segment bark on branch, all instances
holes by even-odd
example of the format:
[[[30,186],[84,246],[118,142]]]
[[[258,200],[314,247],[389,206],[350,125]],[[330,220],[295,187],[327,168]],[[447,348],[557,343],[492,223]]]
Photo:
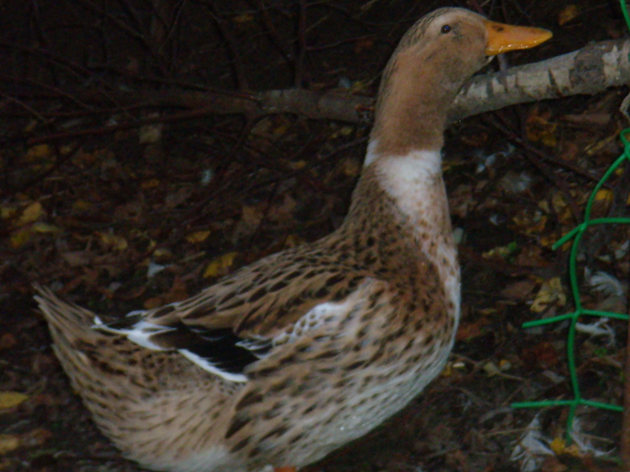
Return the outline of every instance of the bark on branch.
[[[630,40],[624,39],[591,44],[577,51],[540,62],[512,68],[503,76],[499,73],[476,77],[461,91],[455,103],[451,114],[454,120],[516,104],[538,100],[558,98],[581,94],[593,94],[601,92],[610,87],[621,86],[630,83],[630,62],[628,56],[630,52]]]

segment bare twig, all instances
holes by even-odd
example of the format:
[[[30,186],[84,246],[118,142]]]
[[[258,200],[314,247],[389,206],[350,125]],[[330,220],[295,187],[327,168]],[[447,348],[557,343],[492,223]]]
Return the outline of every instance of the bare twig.
[[[232,58],[232,64],[233,66],[237,84],[237,89],[244,92],[250,90],[250,88],[244,66],[237,43],[229,30],[226,26],[224,21],[215,11],[214,6],[211,5],[208,7],[220,33],[220,34],[227,43],[229,52],[228,53]]]
[[[295,63],[295,74],[294,83],[295,87],[299,88],[303,86],[303,73],[305,53],[307,49],[306,40],[306,6],[304,0],[300,0],[298,3],[298,29],[297,36],[298,40],[296,45],[297,51],[297,59]]]

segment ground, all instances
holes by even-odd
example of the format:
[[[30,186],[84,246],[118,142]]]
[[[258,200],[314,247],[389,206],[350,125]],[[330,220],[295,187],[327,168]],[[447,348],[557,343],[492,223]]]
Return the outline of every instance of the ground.
[[[61,55],[49,69],[21,58],[11,73],[20,78],[3,97],[0,236],[0,471],[138,471],[137,466],[124,460],[95,427],[54,356],[45,322],[32,301],[32,282],[49,286],[66,298],[110,317],[183,299],[231,271],[278,250],[318,239],[339,226],[360,170],[369,126],[283,115],[266,116],[252,124],[231,116],[167,121],[165,125],[148,122],[152,109],[128,110],[122,104],[78,107],[77,102],[85,99],[67,78],[55,79]],[[463,316],[457,342],[446,370],[417,400],[374,432],[308,468],[308,472],[446,471],[505,472],[524,470],[621,470],[616,462],[622,426],[619,412],[580,407],[577,414],[582,451],[564,442],[567,408],[512,409],[512,402],[573,398],[567,361],[567,322],[524,330],[521,323],[573,311],[574,301],[568,279],[568,245],[554,251],[550,245],[582,221],[587,199],[596,182],[623,150],[618,134],[627,123],[618,109],[628,90],[614,89],[592,96],[521,105],[454,123],[448,131],[444,167],[463,275]],[[330,37],[313,26],[300,82],[304,88],[327,89],[348,83],[362,94],[374,95],[380,71],[400,34],[427,8],[394,1],[375,11],[350,2],[313,7],[309,21],[327,23],[340,37]],[[593,2],[539,2],[524,16],[518,3],[503,2],[492,11],[492,19],[540,25],[554,30],[555,38],[546,49],[514,55],[515,62],[531,62],[624,34],[618,6]],[[628,227],[621,225],[589,229],[580,249],[577,270],[581,302],[588,308],[627,313]],[[598,330],[589,326],[576,334],[577,377],[584,398],[621,406],[626,322],[612,320]],[[1,54],[41,54],[62,48],[70,66],[78,64],[82,43],[58,39],[53,24],[69,24],[69,7],[44,15],[12,11],[16,26],[5,24]],[[108,67],[94,69],[90,79],[136,87],[159,75],[164,86],[174,62],[146,67],[131,47],[124,58],[113,48]],[[291,72],[275,61],[254,62],[287,33],[281,28],[269,43],[241,51],[240,63],[256,90],[286,88]],[[192,22],[190,37],[167,44],[191,46],[177,56],[214,86],[228,88],[231,76],[198,72],[206,61],[233,62],[214,50],[194,44],[204,26]],[[599,193],[593,207],[593,216],[625,216],[629,172],[621,169]],[[219,2],[209,9],[233,28],[212,33],[231,44],[258,33],[251,24],[265,17],[263,10],[243,8],[219,15]],[[146,122],[144,127],[123,127],[108,133],[72,134],[67,130],[96,129],[125,121],[130,113]],[[296,20],[292,2],[272,8],[269,21]],[[34,25],[28,34],[15,32],[28,17]],[[176,77],[202,81],[189,68]],[[33,81],[49,84],[49,88],[35,95]],[[35,140],[57,133],[67,133],[60,140]],[[514,460],[519,441],[528,450]],[[535,458],[534,447],[554,451]],[[100,84],[96,88],[105,94],[116,90]],[[538,436],[530,429],[539,422]]]

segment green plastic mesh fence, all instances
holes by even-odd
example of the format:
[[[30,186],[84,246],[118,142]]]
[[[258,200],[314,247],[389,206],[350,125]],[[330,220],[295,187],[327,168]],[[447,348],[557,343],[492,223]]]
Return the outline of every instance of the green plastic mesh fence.
[[[616,170],[623,164],[630,161],[630,129],[626,129],[621,132],[620,137],[624,146],[624,152],[610,167],[595,187],[590,196],[585,209],[584,222],[567,234],[553,245],[554,250],[573,239],[569,261],[569,276],[571,289],[575,307],[574,312],[542,320],[524,323],[522,327],[527,328],[561,322],[566,320],[570,322],[568,333],[567,351],[568,365],[573,399],[565,400],[551,400],[513,403],[512,408],[536,408],[554,406],[569,406],[566,429],[567,441],[571,441],[571,433],[577,407],[581,405],[622,412],[623,408],[619,406],[590,400],[583,398],[581,391],[576,367],[575,348],[576,324],[581,316],[589,316],[613,318],[624,320],[628,320],[629,316],[625,314],[603,311],[590,310],[583,308],[577,278],[577,262],[578,250],[585,231],[592,226],[607,224],[630,224],[630,218],[601,218],[591,219],[591,212],[593,203],[598,192]],[[621,7],[626,22],[630,29],[630,17],[624,0],[621,0]]]

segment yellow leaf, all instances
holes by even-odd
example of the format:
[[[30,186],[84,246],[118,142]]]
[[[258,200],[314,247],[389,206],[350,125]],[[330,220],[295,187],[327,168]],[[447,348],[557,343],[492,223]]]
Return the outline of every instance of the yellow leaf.
[[[212,232],[208,230],[204,230],[206,231],[198,231],[190,234],[186,236],[186,240],[191,243],[195,244],[196,243],[200,243],[206,240],[210,234]]]
[[[292,161],[288,163],[289,167],[294,170],[298,170],[304,168],[307,164],[307,162],[303,160],[299,160],[301,161]]]
[[[584,454],[576,444],[571,444],[571,445],[567,447],[564,449],[564,453],[571,455],[575,457],[584,457]]]
[[[173,256],[172,252],[167,248],[157,248],[154,252],[153,254],[155,258],[172,258]],[[150,248],[154,247],[157,243],[155,241],[151,240],[150,244]]]
[[[533,212],[528,210],[523,210],[519,212],[512,218],[514,223],[520,228],[524,229],[526,233],[532,234],[533,233],[539,233],[543,231],[547,220],[547,216],[543,215],[541,211],[537,210]]]
[[[595,201],[600,201],[611,202],[613,199],[613,194],[611,190],[604,189],[600,189],[597,193],[595,197]]]
[[[482,253],[482,258],[490,259],[495,257],[506,258],[513,254],[517,248],[513,242],[505,246],[498,246],[486,252]]]
[[[528,139],[533,142],[539,142],[547,146],[552,147],[557,146],[557,140],[555,133],[558,125],[547,120],[549,113],[538,114],[539,110],[536,109],[531,112],[526,121],[526,131]]]
[[[2,205],[1,207],[0,205],[0,218],[4,219],[13,218],[17,213],[17,208],[13,206],[6,205]]]
[[[21,444],[20,438],[18,435],[8,434],[0,434],[0,455],[5,455],[19,448]]]
[[[76,212],[83,212],[88,210],[92,208],[93,204],[84,200],[76,200],[73,204],[73,211]]]
[[[62,230],[58,227],[51,224],[46,223],[42,222],[36,222],[32,227],[33,231],[40,233],[53,233],[61,231]]]
[[[13,408],[19,405],[29,398],[27,395],[18,392],[8,391],[0,391],[0,409],[4,409]]]
[[[350,88],[350,93],[353,94],[362,94],[368,91],[368,86],[369,85],[364,82],[360,81],[357,81],[353,82]]]
[[[339,130],[339,134],[342,136],[348,136],[353,133],[355,128],[350,126],[344,126]]]
[[[254,19],[254,15],[249,13],[244,14],[240,15],[234,17],[234,21],[239,24],[248,23],[252,22]]]
[[[215,277],[220,275],[224,275],[227,271],[232,265],[237,254],[237,252],[231,252],[223,255],[210,262],[207,267],[203,275],[204,278]]]
[[[447,363],[447,364],[444,368],[440,374],[441,377],[451,377],[453,374],[453,367],[451,363]]]
[[[20,217],[16,222],[15,226],[19,227],[36,221],[41,218],[44,214],[44,210],[40,202],[33,202],[25,208]]]
[[[563,306],[566,304],[566,296],[559,277],[555,277],[543,282],[543,283],[530,308],[531,311],[538,313],[545,311],[550,305]]]
[[[147,189],[158,187],[160,184],[160,180],[155,178],[147,181],[142,182],[141,184],[141,188],[146,190]]]
[[[279,138],[283,136],[288,130],[289,129],[289,125],[284,123],[276,127],[272,132],[272,136],[275,138]]]
[[[358,176],[361,171],[361,164],[358,160],[354,159],[347,158],[342,161],[340,165],[341,165],[341,170],[344,175],[348,177],[354,177]]]
[[[140,127],[138,131],[139,143],[142,144],[154,144],[159,142],[162,138],[163,124],[152,124]]]
[[[304,240],[302,239],[298,236],[294,234],[290,234],[285,240],[284,244],[284,248],[294,248],[304,244]]]
[[[529,234],[533,234],[542,232],[545,228],[546,220],[547,222],[547,217],[543,215],[538,222],[535,223],[525,229],[525,232]]]
[[[103,244],[108,247],[115,250],[120,251],[127,249],[128,245],[127,240],[123,237],[108,233],[97,233],[99,236]]]
[[[75,148],[74,146],[68,145],[62,145],[59,150],[62,155],[65,156],[69,155],[70,153],[74,152]]]
[[[483,315],[490,315],[494,314],[498,312],[498,309],[493,307],[490,307],[486,308],[482,308],[478,310],[479,313]]]
[[[561,26],[569,22],[578,16],[579,12],[577,5],[569,5],[563,9],[560,13],[558,19],[558,24]]]
[[[32,120],[25,126],[24,130],[25,134],[29,134],[40,124],[39,120]]]
[[[487,375],[491,377],[500,373],[500,369],[498,367],[494,362],[491,361],[487,363],[481,368],[486,372]]]
[[[561,437],[557,437],[555,438],[554,438],[550,445],[550,447],[555,454],[560,455],[563,453],[566,447],[566,443],[565,443],[564,439],[560,438]]]
[[[16,249],[21,247],[27,243],[30,239],[32,232],[30,229],[24,229],[16,231],[12,234],[10,238],[11,244]]]
[[[45,144],[40,144],[32,147],[28,150],[25,157],[27,161],[31,161],[43,158],[48,157],[52,154],[52,149],[49,145]]]

